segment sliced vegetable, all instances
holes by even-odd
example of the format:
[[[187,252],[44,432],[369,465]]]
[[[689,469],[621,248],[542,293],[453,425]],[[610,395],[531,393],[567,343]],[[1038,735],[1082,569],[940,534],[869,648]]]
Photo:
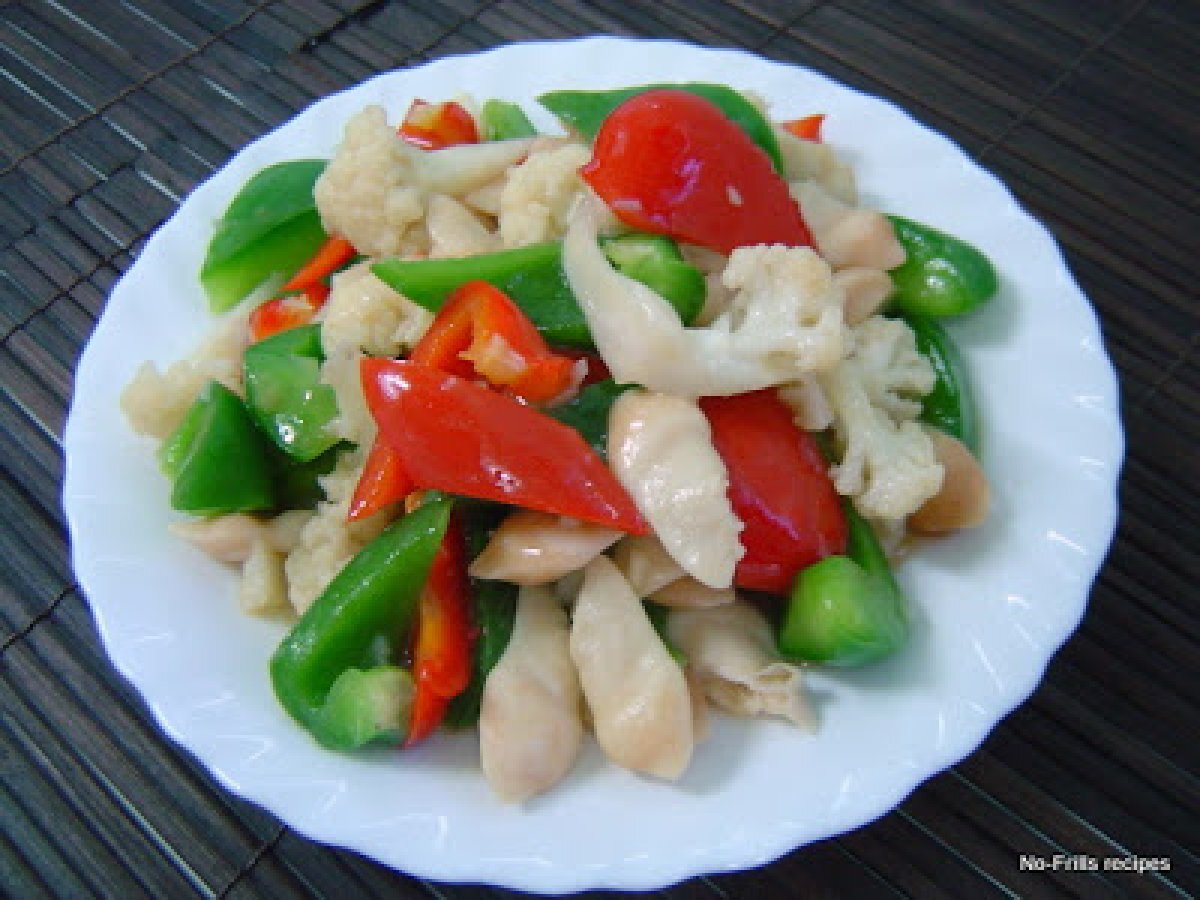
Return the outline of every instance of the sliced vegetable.
[[[573,359],[552,353],[532,322],[506,294],[487,282],[477,280],[464,283],[449,296],[431,325],[410,354],[411,362],[467,378],[481,376],[494,386],[508,389],[515,395],[533,403],[543,403],[563,395],[571,386],[575,368]]]
[[[828,474],[828,467],[813,437],[795,425],[791,411],[772,389],[726,397],[702,398],[700,405],[711,426],[713,443],[729,471],[728,495],[735,513],[744,526],[739,538],[746,551],[735,569],[735,584],[743,588],[786,595],[799,571],[830,555],[846,552],[847,525],[841,501]]]
[[[458,259],[413,260],[387,259],[374,264],[372,270],[376,276],[404,295],[432,312],[438,312],[450,294],[464,283],[473,280],[486,281],[502,291],[517,303],[550,343],[589,346],[586,322],[562,273],[559,242],[548,242],[509,250]]]
[[[860,666],[880,660],[897,650],[907,640],[908,628],[903,595],[891,572],[886,558],[870,526],[847,503],[846,512],[849,528],[847,554],[830,556],[800,572],[794,586],[779,636],[779,648],[784,655],[799,660],[819,662],[837,666]]]
[[[404,745],[410,746],[428,737],[442,721],[450,701],[465,690],[470,680],[472,632],[469,604],[469,586],[464,532],[457,516],[452,514],[446,532],[433,560],[428,577],[421,593],[413,655],[413,669],[416,685],[409,731]]]
[[[323,745],[336,749],[353,750],[371,743],[400,744],[405,740],[414,700],[414,685],[411,673],[395,665],[382,664],[366,669],[352,668],[344,670],[333,683],[319,712],[315,713],[309,728]]]
[[[586,386],[573,398],[548,410],[547,414],[556,420],[575,429],[583,438],[602,458],[606,457],[609,414],[613,404],[620,394],[634,386],[615,383],[611,378]]]
[[[597,352],[575,348],[560,348],[558,352],[573,359],[578,363],[582,361],[586,367],[579,387],[582,388],[598,382],[611,379],[611,373],[603,359]]]
[[[327,298],[330,292],[329,287],[318,283],[305,288],[302,293],[288,294],[276,297],[263,303],[250,313],[248,323],[252,342],[258,342],[281,332],[310,323]]]
[[[356,254],[355,248],[347,239],[332,235],[326,240],[309,261],[284,284],[282,290],[287,291],[304,291],[321,283],[336,271],[352,260]]]
[[[415,490],[416,486],[406,471],[396,450],[386,441],[377,438],[368,456],[348,508],[348,521],[355,521],[366,518],[401,500]]]
[[[605,119],[618,107],[632,97],[654,90],[669,89],[684,91],[701,97],[713,104],[766,153],[775,169],[782,173],[783,165],[778,145],[770,124],[757,107],[742,94],[726,85],[702,83],[665,84],[661,83],[604,91],[556,91],[541,95],[537,101],[559,118],[564,125],[575,130],[590,140],[595,139]]]
[[[662,235],[634,233],[602,239],[601,246],[608,260],[623,274],[645,284],[661,296],[669,299],[685,323],[693,321],[703,307],[706,295],[706,284],[703,274],[694,266],[686,262],[674,241]]]
[[[505,651],[512,633],[515,617],[518,587],[507,582],[471,579],[471,610],[475,636],[472,648],[471,678],[467,688],[450,702],[444,721],[451,727],[473,726],[478,720],[484,685],[489,674]],[[456,507],[462,514],[468,558],[474,561],[489,543],[492,532],[509,514],[509,509],[499,504],[460,499]]]
[[[922,400],[921,420],[958,439],[977,457],[979,450],[977,413],[964,361],[952,339],[943,326],[933,318],[910,313],[903,317],[913,331],[918,351],[929,360],[936,376],[935,386]]]
[[[418,486],[570,516],[634,533],[644,533],[647,528],[628,495],[599,456],[584,441],[579,433],[517,400],[480,385],[406,361],[366,359],[361,363],[365,398],[383,437],[398,453],[408,474]]]
[[[897,239],[903,247],[907,257],[905,263],[889,272],[896,289],[891,301],[893,308],[903,312],[936,317],[960,315],[975,308],[992,297],[998,290],[997,275],[991,263],[985,255],[968,243],[930,227],[899,216],[889,216]]]
[[[319,325],[307,325],[284,331],[250,346],[244,354],[244,371],[248,404],[258,424],[280,449],[295,459],[306,461],[317,457],[338,442],[340,438],[326,428],[338,413],[333,387],[320,382],[320,364],[323,358]]]
[[[518,104],[498,99],[489,99],[481,106],[480,123],[483,141],[495,141],[537,136],[538,131]]]
[[[211,515],[272,509],[276,502],[271,463],[271,448],[259,432],[241,399],[219,382],[212,381],[203,390],[174,433],[167,438],[159,449],[160,466],[172,481],[171,504],[174,510],[201,515]]]
[[[234,306],[253,290],[273,275],[287,276],[308,260],[326,238],[315,205],[313,186],[327,163],[321,160],[298,160],[270,166],[252,177],[236,196],[217,225],[201,269],[200,277],[213,312],[222,312]]]
[[[455,101],[432,103],[415,98],[398,130],[399,136],[409,143],[426,150],[437,150],[456,145],[479,143],[479,136],[475,120],[467,109]]]
[[[274,447],[269,448],[274,458],[277,510],[310,509],[326,496],[319,482],[319,478],[332,472],[338,457],[350,444],[340,442],[310,461],[300,461],[281,453]]]
[[[532,324],[503,293],[484,281],[468,282],[453,293],[408,358],[414,364],[466,378],[483,377],[494,386],[507,388],[516,396],[531,402],[544,402],[564,394],[573,384],[575,361],[552,353]],[[350,503],[348,518],[352,521],[370,515],[403,498],[417,487],[406,469],[399,453],[385,440],[376,440]]]
[[[408,729],[411,681],[396,669],[401,643],[412,625],[423,586],[447,529],[452,501],[448,498],[434,498],[392,524],[344,567],[290,631],[272,656],[270,670],[274,690],[283,707],[324,745],[336,749],[351,749],[370,742],[402,740]]]
[[[467,689],[451,702],[445,716],[446,724],[458,727],[473,725],[478,719],[483,689],[488,675],[504,653],[512,633],[515,616],[518,589],[516,585],[499,581],[476,581],[472,590],[473,622],[478,633],[474,644],[471,679]]]
[[[373,264],[372,270],[381,280],[432,312],[438,312],[452,292],[468,281],[482,280],[498,288],[516,303],[549,343],[590,349],[591,339],[584,316],[562,270],[561,242],[554,241],[464,258],[419,260],[387,259]],[[694,297],[694,283],[688,275],[660,281],[660,287],[679,292],[663,295],[676,309],[685,323],[690,323],[700,308]],[[642,261],[643,269],[654,270],[654,266]],[[632,278],[640,278],[635,271],[625,272]]]
[[[608,115],[596,136],[592,159],[580,173],[623,223],[637,229],[666,235],[728,254],[736,247],[756,244],[811,245],[812,240],[798,206],[768,156],[711,101],[680,90],[655,90],[635,95]]]
[[[825,114],[816,114],[782,123],[782,127],[791,134],[800,139],[816,142],[821,142],[821,130],[825,118]]]

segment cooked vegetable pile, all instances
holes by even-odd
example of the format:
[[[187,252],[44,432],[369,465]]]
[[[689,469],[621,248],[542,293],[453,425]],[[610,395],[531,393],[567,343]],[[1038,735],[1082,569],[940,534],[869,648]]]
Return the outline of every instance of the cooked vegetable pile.
[[[549,789],[569,771],[588,729],[615,764],[666,780],[681,777],[706,727],[708,707],[813,725],[802,682],[805,666],[870,666],[902,649],[910,629],[905,597],[891,569],[915,533],[935,535],[979,524],[989,503],[967,370],[944,320],[969,313],[997,292],[997,275],[979,250],[923,224],[858,206],[853,173],[821,137],[824,115],[772,123],[756,101],[722,84],[658,84],[603,91],[554,91],[539,98],[568,134],[540,135],[522,108],[504,100],[415,100],[397,127],[375,106],[354,116],[333,159],[280,162],[252,177],[218,223],[199,277],[220,324],[202,348],[162,372],[147,363],[122,396],[132,427],[157,439],[178,533],[218,560],[240,567],[243,608],[295,619],[269,664],[280,705],[323,746],[346,752],[379,741],[411,748],[442,728],[478,727],[483,772],[499,797],[518,802]]]

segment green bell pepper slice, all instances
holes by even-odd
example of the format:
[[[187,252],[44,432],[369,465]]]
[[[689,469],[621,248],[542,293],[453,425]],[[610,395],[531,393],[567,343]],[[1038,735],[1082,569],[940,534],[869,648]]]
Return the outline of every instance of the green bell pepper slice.
[[[302,462],[313,460],[334,446],[340,439],[326,427],[338,413],[335,394],[331,386],[320,382],[320,365],[323,360],[319,325],[308,325],[286,330],[252,345],[245,351],[243,363],[248,404],[259,426],[285,454]]]
[[[333,471],[339,455],[352,445],[347,442],[339,442],[313,459],[306,461],[297,460],[272,447],[275,465],[275,476],[277,507],[281,510],[313,509],[326,496],[319,482],[319,478]]]
[[[340,674],[330,687],[325,701],[315,713],[309,727],[322,745],[335,749],[353,750],[371,743],[401,744],[407,736],[415,688],[412,674],[396,665],[382,664],[368,669],[350,668]]]
[[[936,317],[961,315],[988,301],[998,290],[998,280],[994,267],[983,253],[968,243],[930,227],[899,216],[888,216],[896,237],[906,252],[906,262],[888,273],[896,287],[890,303],[891,308],[901,312]]]
[[[372,270],[377,277],[421,306],[436,314],[452,291],[470,280],[483,280],[500,289],[518,305],[549,343],[590,349],[592,342],[586,319],[563,273],[560,240],[468,257],[448,259],[409,260],[393,258],[374,263]],[[704,276],[684,261],[671,239],[643,241],[637,253],[621,238],[616,252],[625,254],[628,263],[617,262],[617,269],[659,291],[675,307],[684,323],[691,323],[704,303]]]
[[[601,248],[611,264],[625,275],[641,282],[671,302],[685,323],[693,321],[702,309],[708,289],[703,273],[684,260],[677,244],[668,236],[644,233],[632,233],[600,239]]]
[[[796,660],[818,662],[841,667],[861,666],[878,661],[892,654],[907,641],[908,625],[903,594],[892,573],[885,555],[868,523],[847,502],[846,509],[849,530],[847,554],[830,556],[802,570],[797,576],[778,637],[779,649],[783,655]]]
[[[313,255],[326,239],[313,196],[314,184],[326,165],[324,160],[297,160],[272,165],[253,176],[238,193],[217,225],[200,271],[200,278],[213,312],[223,312],[233,307],[255,288],[274,275],[290,275]]]
[[[243,401],[222,384],[213,380],[202,391],[177,428],[159,447],[160,466],[172,482],[171,505],[174,510],[205,516],[273,509],[276,504],[270,446],[255,425]]]
[[[591,91],[567,90],[550,92],[537,97],[538,101],[565,125],[592,141],[605,118],[622,103],[634,96],[654,89],[675,89],[689,92],[704,98],[720,108],[724,114],[742,129],[768,156],[777,172],[783,173],[784,169],[778,143],[771,125],[758,108],[739,92],[725,85],[696,82],[674,84],[660,83],[609,90]]]
[[[464,258],[418,260],[386,259],[374,264],[371,269],[377,277],[418,304],[436,314],[450,293],[469,280],[483,280],[502,290],[522,309],[549,342],[574,346],[589,346],[590,338],[582,311],[569,287],[561,265],[561,247],[559,242],[547,242]]]
[[[480,112],[480,129],[483,140],[488,141],[508,140],[536,136],[538,131],[518,104],[498,99],[489,99],[483,105]]]
[[[360,552],[338,574],[285,637],[269,661],[272,686],[284,709],[311,732],[318,742],[333,749],[350,750],[377,741],[400,742],[407,732],[412,695],[412,677],[396,665],[416,614],[419,597],[448,525],[453,500],[441,495],[394,522]]]
[[[979,449],[978,418],[964,360],[947,331],[936,319],[911,313],[902,316],[915,335],[917,350],[929,360],[936,377],[934,389],[922,399],[921,420],[958,439],[977,457]]]

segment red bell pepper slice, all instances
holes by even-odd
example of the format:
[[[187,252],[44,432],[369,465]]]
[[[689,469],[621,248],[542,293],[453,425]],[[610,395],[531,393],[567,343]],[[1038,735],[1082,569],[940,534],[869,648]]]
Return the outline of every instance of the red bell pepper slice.
[[[356,251],[352,244],[344,238],[331,235],[305,265],[301,267],[283,287],[283,291],[301,291],[321,283],[329,276],[354,258]]]
[[[530,402],[545,402],[561,395],[571,387],[574,371],[574,360],[553,353],[528,317],[504,292],[483,280],[464,283],[452,293],[410,355],[411,362],[467,378],[479,375],[495,386],[504,388]]]
[[[785,181],[776,172],[768,155],[714,104],[692,93],[671,89],[642,92],[621,104],[605,119],[596,136],[591,160],[580,173],[623,223],[640,230],[660,233],[727,254],[739,246],[765,244],[812,246],[812,239]]]
[[[404,498],[417,488],[403,466],[401,459],[392,446],[385,441],[376,439],[368,456],[348,508],[347,521],[355,521],[369,517],[387,506]]]
[[[435,104],[415,98],[397,132],[407,142],[426,150],[436,150],[455,145],[479,142],[478,128],[472,114],[456,101],[447,101]]]
[[[310,323],[329,295],[331,289],[326,285],[317,283],[305,287],[301,293],[283,295],[264,302],[251,312],[248,319],[251,341],[257,342],[280,332]]]
[[[730,485],[728,495],[735,513],[745,526],[739,537],[746,551],[735,570],[735,583],[742,588],[787,594],[799,570],[827,556],[845,552],[848,528],[841,501],[829,477],[826,463],[813,437],[795,425],[791,411],[771,388],[736,396],[703,398],[699,403],[711,426],[713,443],[728,469]]]
[[[379,427],[380,437],[394,448],[410,478],[420,487],[500,502],[598,523],[633,534],[645,534],[649,529],[629,496],[602,459],[573,428],[556,421],[516,399],[473,382],[408,361],[367,358],[360,365],[366,402]]]
[[[825,114],[816,114],[782,123],[782,127],[791,134],[800,139],[815,142],[821,142],[821,129],[825,118]]]
[[[602,357],[595,352],[569,348],[561,348],[558,353],[578,363],[582,359],[586,366],[583,377],[578,386],[580,390],[594,383],[612,378],[611,372]]]
[[[440,724],[450,700],[466,689],[470,679],[473,632],[469,607],[470,591],[464,530],[457,516],[452,515],[446,534],[434,557],[428,577],[421,593],[413,652],[413,671],[415,678],[415,689],[408,733],[404,745],[410,746],[426,738]]]

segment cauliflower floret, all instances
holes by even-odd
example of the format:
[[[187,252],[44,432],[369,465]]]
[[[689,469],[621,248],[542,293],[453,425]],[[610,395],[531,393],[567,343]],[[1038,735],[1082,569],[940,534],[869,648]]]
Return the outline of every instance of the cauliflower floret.
[[[342,144],[316,183],[313,193],[326,231],[346,237],[359,252],[372,256],[396,255],[420,240],[420,224],[425,212],[425,193],[418,184],[417,165],[414,149],[405,144],[388,125],[383,107],[369,106],[350,119],[346,126]]]
[[[504,247],[519,247],[560,237],[565,231],[570,210],[584,184],[578,173],[580,168],[590,159],[590,151],[582,145],[572,143],[536,152],[510,172],[499,199],[499,228]]]
[[[208,338],[188,357],[173,363],[161,372],[153,362],[145,362],[121,393],[120,405],[132,429],[137,433],[164,439],[174,432],[204,387],[212,380],[217,380],[237,394],[242,395],[242,355],[248,342],[247,312],[250,306],[243,306],[226,318]]]
[[[498,178],[505,170],[525,156],[532,142],[528,139],[456,146],[437,151],[423,151],[404,142],[388,124],[383,108],[370,105],[353,117],[346,126],[343,142],[315,185],[314,194],[326,232],[346,237],[361,254],[376,256],[426,254],[430,238],[423,221],[429,196],[437,193],[459,198]]]
[[[395,356],[415,345],[432,321],[432,314],[397,292],[373,275],[368,262],[357,264],[334,276],[330,295],[321,311],[322,339],[326,360],[321,369],[321,380],[334,388],[339,414],[329,427],[338,436],[362,446],[369,446],[375,436],[375,426],[363,398],[359,373],[359,363],[364,353],[383,356]]]
[[[499,237],[487,228],[476,213],[463,203],[453,198],[439,194],[431,198],[428,205],[427,228],[430,238],[429,258],[457,258],[491,252],[500,249]]]
[[[463,196],[462,201],[469,208],[479,214],[496,218],[499,214],[500,199],[504,186],[507,181],[507,173],[502,176],[474,190]]]
[[[320,381],[332,387],[336,399],[337,415],[325,426],[328,431],[340,438],[360,446],[369,446],[373,444],[377,431],[377,426],[367,406],[361,385],[360,364],[365,355],[356,350],[327,357],[320,371]]]
[[[591,198],[578,206],[564,240],[562,266],[584,313],[597,346],[617,381],[637,383],[653,391],[683,397],[730,395],[794,381],[805,373],[835,365],[843,353],[842,295],[834,284],[828,267],[810,248],[752,247],[735,250],[722,282],[736,291],[728,308],[708,327],[686,328],[671,304],[648,287],[613,270],[597,245],[596,201]]]
[[[735,291],[728,314],[730,326],[737,336],[740,353],[789,354],[798,369],[805,372],[819,371],[837,364],[843,354],[845,330],[842,318],[841,296],[835,289],[829,267],[810,249],[760,245],[734,249],[722,276],[724,286]]]
[[[917,351],[914,334],[906,324],[898,320],[876,316],[854,329],[854,356],[861,374],[860,380],[867,391],[872,403],[883,408],[896,420],[916,419],[921,409],[921,399],[933,389],[936,377],[929,361]]]
[[[914,420],[920,409],[919,397],[931,391],[936,377],[929,363],[917,352],[912,331],[902,322],[875,316],[853,330],[855,343],[853,352],[840,366],[818,376],[833,410],[835,431],[844,450],[841,461],[830,470],[839,493],[852,497],[858,510],[868,518],[899,519],[911,514],[940,489],[944,473],[927,433]]]
[[[791,409],[795,423],[805,431],[823,431],[831,426],[833,421],[833,412],[815,373],[803,376],[795,382],[781,386],[778,391],[779,398]]]
[[[321,312],[323,349],[327,355],[359,350],[373,355],[394,356],[414,346],[432,322],[432,314],[390,287],[372,273],[369,262],[361,262],[334,276],[331,283],[332,290]]]
[[[365,449],[356,449],[342,454],[334,470],[319,479],[327,498],[318,504],[314,513],[303,525],[296,545],[288,554],[284,564],[289,600],[297,614],[302,614],[353,556],[378,535],[393,517],[391,507],[366,518],[349,524],[346,519],[350,500],[365,462]]]

